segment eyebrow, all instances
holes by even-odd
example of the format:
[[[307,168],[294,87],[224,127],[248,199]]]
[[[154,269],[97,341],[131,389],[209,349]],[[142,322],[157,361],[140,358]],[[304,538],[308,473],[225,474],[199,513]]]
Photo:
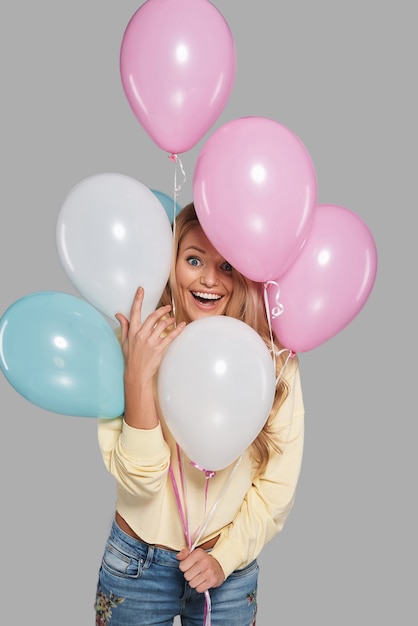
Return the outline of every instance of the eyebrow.
[[[206,250],[203,249],[194,245],[191,245],[184,249],[184,252],[191,250],[194,250],[204,254],[206,253]]]
[[[207,250],[194,245],[191,245],[184,249],[182,253],[185,253],[189,251],[193,251],[198,252],[204,255],[208,254]],[[232,266],[222,255],[219,255],[222,260],[223,258],[223,261],[228,263]]]

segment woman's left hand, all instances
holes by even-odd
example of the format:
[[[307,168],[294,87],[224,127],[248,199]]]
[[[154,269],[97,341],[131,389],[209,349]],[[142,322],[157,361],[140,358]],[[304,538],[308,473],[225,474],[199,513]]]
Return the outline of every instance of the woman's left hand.
[[[224,573],[218,561],[204,550],[197,548],[190,552],[186,547],[177,554],[177,557],[180,562],[179,566],[190,586],[198,592],[202,593],[212,588],[220,586],[224,581],[225,578]]]

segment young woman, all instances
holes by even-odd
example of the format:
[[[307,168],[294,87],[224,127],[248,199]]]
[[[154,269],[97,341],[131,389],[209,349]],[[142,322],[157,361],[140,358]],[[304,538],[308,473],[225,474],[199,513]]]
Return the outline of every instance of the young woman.
[[[141,319],[142,287],[136,292],[129,321],[121,314],[116,315],[121,327],[121,343],[125,360],[125,413],[121,418],[98,421],[99,444],[105,465],[117,482],[116,511],[100,568],[96,602],[96,626],[170,626],[178,614],[184,626],[203,626],[209,603],[211,624],[215,626],[247,626],[256,624],[258,567],[257,557],[265,544],[282,529],[293,503],[302,460],[304,423],[304,410],[297,358],[289,360],[278,383],[270,416],[256,439],[244,453],[238,466],[222,469],[208,480],[202,471],[184,460],[159,411],[155,384],[166,347],[179,336],[187,323],[213,315],[228,315],[246,322],[256,330],[271,350],[271,338],[261,286],[243,277],[214,249],[199,224],[194,208],[191,203],[175,218],[175,261],[159,308],[145,319]],[[178,506],[178,486],[184,481],[187,510],[192,530],[202,524],[206,511],[215,510],[197,547],[189,550]],[[286,356],[277,343],[276,369],[280,373]]]

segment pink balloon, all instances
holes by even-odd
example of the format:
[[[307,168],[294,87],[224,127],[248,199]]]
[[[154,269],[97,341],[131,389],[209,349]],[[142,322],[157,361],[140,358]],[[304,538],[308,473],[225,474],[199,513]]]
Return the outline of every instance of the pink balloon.
[[[358,314],[368,299],[374,284],[377,268],[377,252],[373,237],[369,229],[358,215],[343,207],[331,205],[319,205],[316,210],[307,240],[292,266],[277,282],[278,288],[273,283],[267,286],[269,308],[272,313],[272,328],[280,342],[286,347],[296,352],[303,352],[311,350],[333,337],[349,324],[352,319]],[[274,318],[276,312],[280,313]]]
[[[120,70],[123,87],[129,103],[137,119],[156,144],[161,148],[175,154],[187,151],[199,141],[219,117],[230,95],[235,77],[236,63],[235,47],[230,29],[222,15],[211,2],[204,0],[148,0],[135,13],[128,24],[123,37],[120,54]]]
[[[305,241],[317,199],[317,183],[315,170],[310,155],[301,140],[286,127],[273,120],[261,117],[247,117],[237,119],[222,126],[209,138],[198,156],[193,178],[193,192],[196,211],[203,229],[214,247],[239,271],[250,279],[260,282],[277,278],[290,266]]]

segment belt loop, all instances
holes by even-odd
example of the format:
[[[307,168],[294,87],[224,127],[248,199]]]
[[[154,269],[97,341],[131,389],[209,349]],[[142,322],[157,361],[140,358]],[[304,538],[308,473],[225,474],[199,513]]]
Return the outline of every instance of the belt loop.
[[[152,563],[155,549],[153,545],[147,544],[148,546],[147,555],[145,561],[143,565],[144,568],[148,568],[151,564]]]

